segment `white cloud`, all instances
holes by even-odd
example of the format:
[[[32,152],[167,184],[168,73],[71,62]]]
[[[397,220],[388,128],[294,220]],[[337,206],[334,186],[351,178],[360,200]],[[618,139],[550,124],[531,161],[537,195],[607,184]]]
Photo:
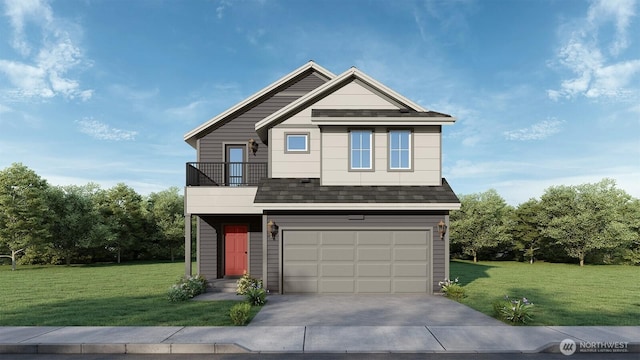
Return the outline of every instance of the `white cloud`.
[[[56,19],[48,2],[37,0],[7,0],[5,4],[5,15],[9,18],[13,34],[8,39],[13,47],[21,56],[23,60],[10,60],[0,58],[0,74],[4,74],[12,87],[4,90],[10,97],[20,100],[35,98],[51,98],[59,95],[69,99],[79,98],[84,101],[89,99],[92,95],[92,90],[82,90],[78,81],[66,75],[75,68],[91,65],[84,57],[82,49],[75,44],[72,34],[78,26]],[[41,30],[42,37],[39,42],[29,39],[25,31],[26,23],[32,23]]]
[[[91,118],[85,118],[76,122],[79,124],[79,131],[100,140],[121,141],[126,141],[135,140],[137,133],[136,131],[132,131],[114,128],[106,124]]]
[[[508,140],[518,140],[522,141],[533,140],[541,140],[559,132],[560,132],[563,121],[551,119],[541,121],[530,126],[530,127],[507,131],[503,132],[504,137]]]
[[[628,33],[631,21],[635,14],[636,0],[599,0],[590,5],[586,17],[577,22],[577,25],[566,24],[560,29],[568,34],[567,39],[558,51],[552,64],[557,64],[570,70],[575,75],[562,81],[559,89],[553,89],[547,90],[548,97],[555,101],[564,98],[570,99],[579,96],[593,98],[627,99],[632,93],[640,91],[637,86],[629,88],[630,84],[638,84],[635,80],[640,73],[640,59],[617,59],[630,45]],[[605,55],[602,49],[608,46],[599,42],[599,38],[608,38],[599,34],[606,32],[608,23],[613,23],[616,28],[609,45],[609,56]]]

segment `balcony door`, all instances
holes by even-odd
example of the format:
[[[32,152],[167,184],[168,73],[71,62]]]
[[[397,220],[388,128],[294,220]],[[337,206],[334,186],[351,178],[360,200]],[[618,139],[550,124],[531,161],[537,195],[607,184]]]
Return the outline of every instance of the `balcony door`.
[[[244,177],[245,177],[244,164],[246,157],[246,145],[226,145],[225,148],[226,176],[226,182],[228,186],[241,186],[245,184]]]

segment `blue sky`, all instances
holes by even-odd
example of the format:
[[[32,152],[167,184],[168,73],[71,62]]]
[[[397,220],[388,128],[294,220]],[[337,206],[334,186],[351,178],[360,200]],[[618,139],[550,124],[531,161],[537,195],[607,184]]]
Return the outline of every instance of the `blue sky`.
[[[481,192],[494,187],[512,205],[540,196],[548,186],[595,182],[607,176],[632,195],[640,198],[640,3],[632,0],[554,1],[382,1],[218,0],[212,1],[16,0],[0,2],[0,169],[20,161],[55,185],[97,183],[106,189],[122,181],[144,194],[184,184],[184,162],[195,160],[195,151],[182,140],[185,133],[312,59],[335,74],[354,66],[426,108],[457,116],[457,124],[443,128],[443,173],[458,194]]]

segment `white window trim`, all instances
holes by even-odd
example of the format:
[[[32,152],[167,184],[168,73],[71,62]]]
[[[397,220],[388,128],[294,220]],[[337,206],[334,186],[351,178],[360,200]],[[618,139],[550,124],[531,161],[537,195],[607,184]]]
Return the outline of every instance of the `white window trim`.
[[[374,171],[374,158],[375,160],[374,151],[375,147],[374,140],[375,138],[373,129],[361,129],[355,128],[357,129],[350,129],[348,133],[349,139],[349,147],[348,149],[349,153],[348,157],[349,165],[349,171]],[[361,167],[355,168],[353,167],[352,156],[353,151],[352,142],[352,132],[369,132],[370,141],[369,142],[370,146],[369,150],[369,161],[370,167]]]
[[[305,153],[310,153],[310,143],[309,141],[310,137],[310,133],[306,132],[307,133],[285,133],[284,135],[285,140],[284,141],[285,153],[296,153],[300,154]],[[305,148],[303,149],[290,149],[289,146],[289,138],[291,137],[303,137],[305,141]]]
[[[413,171],[413,131],[410,129],[389,129],[388,132],[388,171]],[[393,132],[409,132],[408,143],[408,149],[409,154],[408,158],[409,164],[408,162],[408,167],[392,167],[392,157],[391,136]],[[396,149],[399,150],[404,150],[402,149]]]

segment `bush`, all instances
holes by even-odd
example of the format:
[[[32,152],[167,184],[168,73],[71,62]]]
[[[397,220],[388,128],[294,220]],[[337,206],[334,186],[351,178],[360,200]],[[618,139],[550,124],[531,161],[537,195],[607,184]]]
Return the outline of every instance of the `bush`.
[[[171,302],[176,302],[185,301],[205,292],[207,283],[205,277],[198,275],[187,278],[182,278],[175,284],[170,287],[167,293],[168,300]]]
[[[251,277],[249,273],[245,273],[237,282],[237,286],[236,295],[246,295],[248,290],[252,288],[255,289],[263,289],[263,284],[262,280],[259,280]]]
[[[233,324],[239,326],[246,324],[249,318],[249,314],[252,306],[248,303],[240,303],[233,306],[230,310],[230,317]]]
[[[252,288],[247,289],[245,296],[248,303],[255,306],[261,306],[265,304],[266,302],[266,293],[264,289],[262,288],[256,288],[250,287]]]
[[[466,291],[458,282],[458,277],[453,281],[446,279],[438,283],[442,291],[446,297],[458,301],[462,300],[466,295]]]
[[[505,296],[504,299],[494,302],[493,307],[496,318],[512,324],[525,324],[532,320],[531,310],[534,304],[524,297],[521,299],[510,299],[509,296]]]

